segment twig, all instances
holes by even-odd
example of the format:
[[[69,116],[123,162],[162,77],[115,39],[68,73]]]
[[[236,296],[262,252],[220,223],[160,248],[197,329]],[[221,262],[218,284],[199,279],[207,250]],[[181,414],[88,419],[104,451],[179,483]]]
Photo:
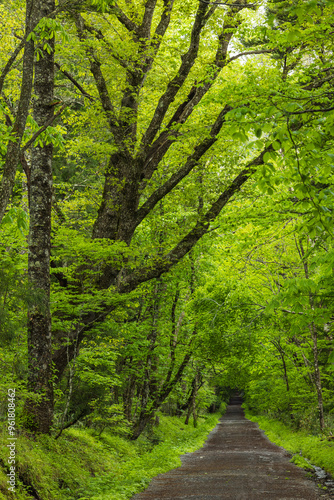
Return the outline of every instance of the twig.
[[[230,3],[213,1],[213,2],[209,0],[200,0],[200,2],[210,5],[224,5],[234,7],[255,7],[260,5],[258,4],[232,4]]]
[[[21,153],[25,152],[35,141],[37,137],[49,127],[53,122],[63,111],[67,106],[67,104],[63,104],[63,105],[58,112],[43,125],[21,149]]]
[[[65,70],[61,69],[61,67],[59,63],[55,62],[55,66],[72,82],[75,87],[77,87],[84,97],[88,98],[90,101],[94,101],[95,100],[94,97],[87,93],[83,87],[76,81],[72,75]]]

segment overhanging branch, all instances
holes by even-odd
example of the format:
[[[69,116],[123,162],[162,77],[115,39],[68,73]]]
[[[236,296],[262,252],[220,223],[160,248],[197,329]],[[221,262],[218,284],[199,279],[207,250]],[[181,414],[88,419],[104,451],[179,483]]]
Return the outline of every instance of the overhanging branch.
[[[188,175],[194,168],[202,157],[217,140],[217,136],[221,129],[225,120],[226,114],[232,109],[230,106],[226,105],[217,118],[211,129],[209,136],[204,139],[201,143],[194,148],[194,152],[188,158],[184,166],[171,176],[168,181],[167,181],[155,191],[139,209],[137,213],[136,223],[137,227],[140,223],[161,199],[180,183],[182,179]]]
[[[222,193],[216,201],[197,223],[191,231],[167,254],[159,259],[155,264],[153,263],[149,266],[136,270],[131,275],[121,274],[118,279],[118,291],[121,293],[126,293],[136,288],[139,284],[161,276],[164,273],[168,271],[188,253],[200,239],[203,236],[209,231],[211,222],[219,215],[221,211],[236,192],[238,192],[242,186],[256,170],[258,166],[264,163],[263,157],[266,152],[273,151],[272,144],[263,150],[259,155],[246,166],[232,182],[228,188]]]
[[[64,110],[67,106],[67,104],[63,104],[59,111],[48,120],[31,138],[21,149],[21,153],[24,153],[35,141],[41,134],[43,132],[54,122],[57,117],[59,117]]]

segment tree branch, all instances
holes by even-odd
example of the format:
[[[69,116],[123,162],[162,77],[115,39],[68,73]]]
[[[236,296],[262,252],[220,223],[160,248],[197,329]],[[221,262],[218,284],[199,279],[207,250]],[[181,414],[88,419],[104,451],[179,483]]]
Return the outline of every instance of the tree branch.
[[[256,54],[272,53],[273,51],[272,49],[268,50],[262,49],[264,50],[257,50],[244,52],[231,57],[228,61],[227,63],[229,63],[239,58],[239,57]]]
[[[279,309],[283,312],[284,312],[296,315],[306,315],[302,312],[297,312],[285,309]]]
[[[150,38],[151,26],[154,12],[157,1],[158,0],[146,0],[145,6],[144,9],[144,14],[142,22],[137,31],[138,36],[141,38],[146,38],[146,39]]]
[[[195,107],[202,99],[211,88],[222,70],[227,63],[227,55],[229,44],[233,35],[232,28],[236,28],[240,23],[240,20],[232,26],[230,21],[234,18],[235,12],[231,12],[229,23],[225,22],[223,31],[219,36],[219,41],[214,60],[208,67],[214,66],[216,71],[207,75],[209,76],[198,83],[195,82],[187,97],[178,107],[169,122],[166,128],[153,143],[152,145],[147,147],[145,151],[141,153],[145,155],[146,159],[143,170],[143,178],[150,179],[157,167],[159,163],[168,150],[176,135],[173,126],[177,123],[183,124],[191,115]]]
[[[154,48],[154,54],[155,56],[161,44],[162,39],[165,34],[170,22],[171,14],[174,4],[174,0],[164,0],[163,12],[160,19],[159,23],[156,28],[154,35],[152,38],[152,45]]]
[[[21,153],[25,152],[35,141],[39,135],[43,132],[54,122],[57,117],[59,117],[64,110],[67,106],[67,104],[63,104],[59,111],[55,114],[37,131],[31,138],[21,149]]]
[[[164,402],[167,397],[178,382],[181,378],[182,375],[190,360],[193,353],[191,349],[185,355],[179,367],[177,372],[174,377],[172,381],[168,380],[169,381],[166,380],[163,386],[160,391],[157,402],[158,407],[160,406],[162,402]],[[197,333],[195,332],[192,334],[194,335]]]
[[[101,64],[95,56],[92,48],[89,47],[85,49],[89,59],[91,72],[92,72],[99,95],[100,99],[103,109],[106,114],[111,130],[116,133],[114,134],[116,140],[118,136],[117,132],[118,130],[118,125],[116,117],[116,113],[113,105],[111,101],[106,83],[101,68]],[[87,40],[87,36],[85,33],[85,24],[81,14],[75,13],[74,17],[80,40]]]
[[[217,140],[217,136],[221,129],[225,121],[226,114],[232,109],[230,106],[226,105],[217,118],[211,129],[208,137],[204,139],[201,143],[194,148],[194,152],[189,156],[184,166],[179,171],[172,175],[168,181],[167,181],[154,192],[139,209],[137,212],[136,222],[136,226],[140,224],[142,221],[160,200],[176,186],[180,183],[182,179],[188,175],[198,163],[198,162],[202,157]]]
[[[122,10],[117,4],[116,1],[111,10],[114,13],[119,21],[128,31],[133,32],[137,32],[139,27],[138,26],[138,25],[128,18],[124,12]]]
[[[144,135],[143,136],[140,149],[144,150],[146,146],[152,142],[161,125],[163,120],[170,105],[189,74],[189,73],[195,62],[198,53],[201,33],[208,19],[204,19],[207,11],[207,6],[201,3],[198,8],[192,30],[189,48],[185,54],[181,56],[181,64],[177,73],[168,85],[166,91],[160,98],[153,117]]]
[[[92,102],[96,99],[95,98],[86,92],[84,88],[77,82],[72,75],[65,70],[61,69],[61,65],[56,62],[55,61],[55,66],[72,82],[74,86],[78,88],[78,89],[82,94],[83,96],[87,98]]]
[[[210,223],[219,215],[221,211],[235,193],[239,191],[242,186],[256,170],[258,166],[264,163],[263,157],[266,152],[273,151],[272,144],[263,150],[259,155],[246,166],[225,190],[211,207],[196,224],[194,228],[166,255],[156,261],[156,266],[153,262],[149,267],[139,269],[128,275],[124,273],[119,276],[118,281],[118,291],[121,293],[126,293],[136,288],[139,284],[160,276],[164,273],[168,271],[188,253],[203,235],[209,231]]]
[[[242,4],[242,7],[256,7],[260,5],[258,4],[245,4],[231,3],[221,2],[206,0],[198,0],[201,2],[210,5],[223,5],[231,7],[240,7]]]
[[[318,109],[307,109],[307,110],[291,112],[285,111],[283,112],[287,115],[298,115],[308,113],[328,112],[334,110],[334,105],[333,107]]]

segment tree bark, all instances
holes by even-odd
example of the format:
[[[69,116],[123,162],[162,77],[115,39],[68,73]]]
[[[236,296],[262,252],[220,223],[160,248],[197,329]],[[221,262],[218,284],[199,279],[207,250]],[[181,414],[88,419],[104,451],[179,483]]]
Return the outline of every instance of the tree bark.
[[[51,332],[50,295],[50,245],[51,223],[52,181],[52,157],[53,149],[52,144],[44,144],[33,147],[31,165],[30,216],[28,270],[30,285],[41,295],[30,308],[28,314],[28,389],[39,398],[29,397],[25,403],[26,426],[32,432],[49,433],[51,428],[53,416],[53,394]],[[43,47],[45,40],[40,42],[39,48],[42,52],[40,59],[35,61],[34,104],[34,118],[40,127],[53,117],[53,108],[50,104],[53,99],[54,71],[54,38],[47,40],[51,48],[50,55]],[[55,7],[54,0],[39,1],[38,10],[40,17],[48,17],[53,11]]]
[[[196,373],[192,383],[192,388],[190,396],[188,401],[189,401],[187,414],[185,422],[185,425],[188,425],[191,414],[194,410],[195,402],[197,393],[197,389],[198,375],[196,371]],[[194,427],[195,425],[195,419],[194,421]]]
[[[314,370],[314,381],[316,389],[317,394],[319,417],[319,422],[321,431],[323,431],[325,427],[324,414],[323,401],[322,388],[322,384],[320,371],[319,364],[318,352],[317,333],[316,327],[313,321],[309,328],[312,339],[313,362]]]
[[[34,54],[34,42],[30,40],[25,43],[23,62],[23,69],[20,98],[14,125],[11,133],[12,139],[8,142],[3,174],[0,187],[0,224],[5,212],[11,197],[15,179],[15,175],[18,164],[20,160],[20,147],[28,115],[33,82]],[[39,20],[39,13],[36,7],[38,2],[35,0],[27,0],[26,3],[25,37],[30,33]]]
[[[319,416],[319,423],[321,431],[323,431],[325,427],[324,414],[323,402],[322,387],[321,375],[319,366],[318,347],[318,340],[317,329],[313,320],[308,327],[311,335],[312,341],[313,363],[313,377],[317,395]],[[299,252],[304,268],[304,272],[306,279],[309,279],[309,268],[307,258],[304,249],[302,240],[300,238],[299,243],[299,249],[296,241],[298,253]],[[310,307],[313,312],[316,306],[313,294],[311,292],[309,295],[309,301]]]

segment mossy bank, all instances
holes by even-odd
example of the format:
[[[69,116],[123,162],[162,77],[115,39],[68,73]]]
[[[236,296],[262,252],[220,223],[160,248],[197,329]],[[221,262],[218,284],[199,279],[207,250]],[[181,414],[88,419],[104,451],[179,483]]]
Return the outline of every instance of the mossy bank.
[[[57,440],[49,436],[42,436],[32,439],[22,434],[17,437],[16,446],[16,491],[12,494],[8,489],[8,458],[7,435],[2,432],[0,451],[1,466],[0,477],[0,499],[26,500],[34,498],[42,500],[123,500],[131,498],[134,494],[144,489],[153,477],[181,465],[180,455],[196,450],[202,446],[208,434],[216,426],[220,414],[213,414],[199,417],[197,428],[184,424],[184,418],[160,416],[159,426],[153,427],[144,435],[134,442],[106,431],[99,436],[91,430],[76,428],[69,429]]]
[[[297,431],[278,421],[265,416],[253,415],[246,411],[246,416],[251,420],[258,423],[259,427],[263,430],[270,440],[276,444],[281,446],[293,455],[292,460],[296,465],[306,469],[310,468],[310,463],[322,468],[329,474],[334,475],[334,442],[329,440],[323,435],[312,435],[304,431]]]

